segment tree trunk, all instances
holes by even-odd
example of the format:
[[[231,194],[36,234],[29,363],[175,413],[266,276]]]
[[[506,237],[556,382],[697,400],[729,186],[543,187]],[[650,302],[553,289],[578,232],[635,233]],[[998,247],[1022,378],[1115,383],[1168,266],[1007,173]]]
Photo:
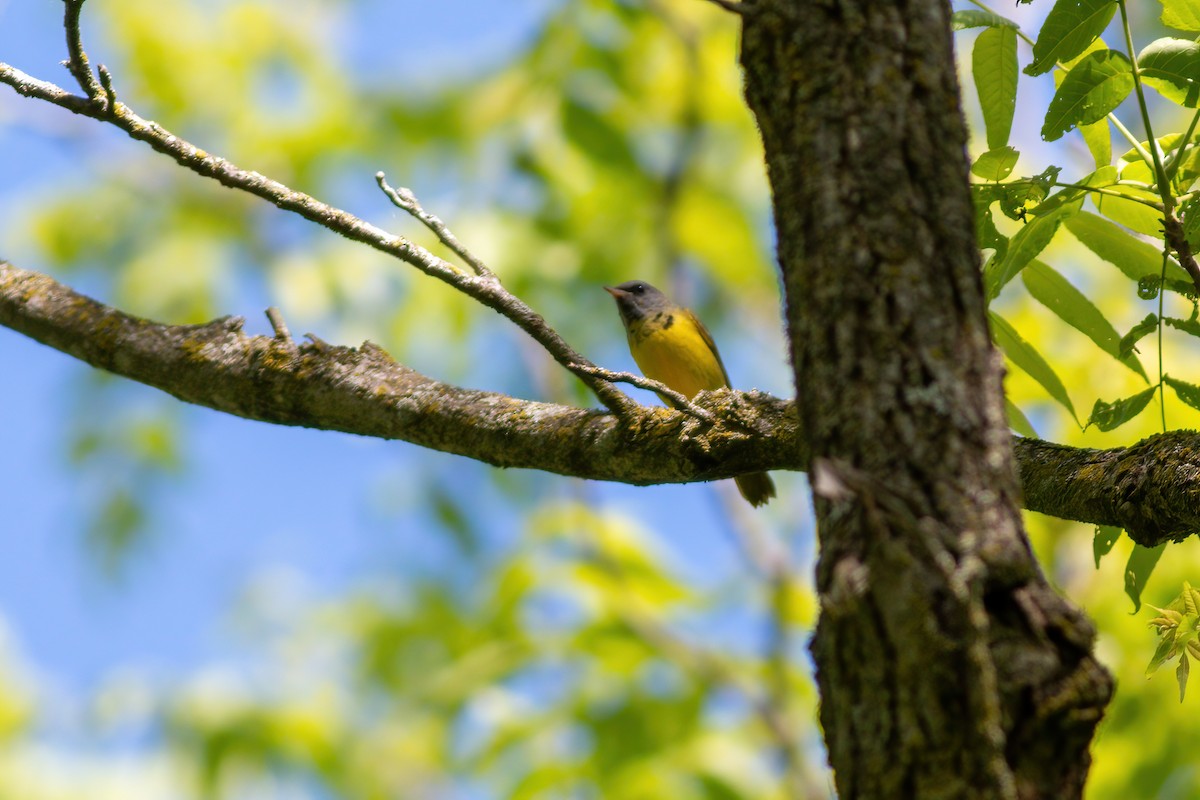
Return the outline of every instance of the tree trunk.
[[[959,104],[947,4],[938,0],[758,0],[745,6],[743,54],[747,97],[761,127],[771,181],[802,436],[809,442],[821,549],[817,580],[823,606],[812,646],[822,700],[821,718],[841,798],[1067,798],[1080,796],[1090,760],[1087,747],[1112,691],[1111,679],[1092,655],[1094,632],[1088,621],[1049,588],[1031,553],[1021,522],[1017,479],[1001,395],[1002,362],[990,344],[967,178],[965,127]]]

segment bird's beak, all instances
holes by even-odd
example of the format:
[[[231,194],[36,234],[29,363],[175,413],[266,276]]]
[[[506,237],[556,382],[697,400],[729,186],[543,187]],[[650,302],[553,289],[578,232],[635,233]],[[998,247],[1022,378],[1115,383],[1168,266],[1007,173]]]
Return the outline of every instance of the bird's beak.
[[[616,299],[619,300],[630,295],[630,293],[624,290],[618,288],[605,286],[603,289]]]

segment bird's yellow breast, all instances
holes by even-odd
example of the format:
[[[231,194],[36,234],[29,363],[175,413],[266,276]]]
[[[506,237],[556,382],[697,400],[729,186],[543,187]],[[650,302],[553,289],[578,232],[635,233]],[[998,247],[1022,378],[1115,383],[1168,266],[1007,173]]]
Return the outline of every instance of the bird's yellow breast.
[[[628,331],[629,346],[634,359],[645,376],[658,381],[689,398],[704,390],[712,390],[728,386],[722,365],[707,336],[700,329],[689,313],[681,309],[646,318],[631,325]]]

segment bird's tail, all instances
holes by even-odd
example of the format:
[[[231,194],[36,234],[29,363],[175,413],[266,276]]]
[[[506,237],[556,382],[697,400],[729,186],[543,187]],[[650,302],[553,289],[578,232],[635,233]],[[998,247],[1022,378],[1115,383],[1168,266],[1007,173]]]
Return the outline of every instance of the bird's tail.
[[[765,504],[768,500],[776,495],[775,485],[769,475],[764,472],[736,476],[735,482],[741,494],[751,505],[756,507]]]

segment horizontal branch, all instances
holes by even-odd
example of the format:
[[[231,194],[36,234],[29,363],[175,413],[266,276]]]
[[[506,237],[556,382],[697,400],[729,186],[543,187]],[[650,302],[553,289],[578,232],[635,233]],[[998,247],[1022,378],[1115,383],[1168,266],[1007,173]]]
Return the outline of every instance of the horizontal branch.
[[[710,480],[767,469],[806,470],[809,457],[793,404],[764,394],[723,391],[701,395],[702,405],[718,420],[714,425],[668,408],[636,407],[622,418],[606,412],[531,401],[444,384],[401,365],[369,342],[358,349],[320,344],[296,345],[277,312],[272,316],[275,337],[245,335],[240,319],[227,317],[199,326],[171,326],[137,318],[83,296],[46,276],[0,262],[0,324],[90,364],[166,392],[186,402],[267,423],[310,427],[403,441],[504,467],[522,467],[585,478],[642,485]],[[1078,448],[1014,436],[1015,451],[1027,509],[1080,522],[1120,526],[1144,546],[1179,540],[1200,531],[1200,433],[1180,430],[1151,437],[1130,447],[1101,450]]]
[[[137,318],[83,296],[48,277],[0,262],[0,324],[89,364],[167,392],[185,402],[268,423],[309,427],[404,441],[503,467],[524,467],[578,477],[642,485],[711,480],[764,469],[800,468],[803,463],[794,406],[763,393],[717,392],[700,398],[717,425],[666,408],[635,406],[619,418],[612,413],[517,399],[501,394],[457,387],[434,380],[398,363],[374,344],[351,349],[319,343],[299,345],[286,336],[286,327],[273,320],[277,336],[247,336],[240,318],[226,317],[201,325],[165,325]]]
[[[1150,548],[1169,541],[1180,541],[1200,531],[1200,433],[1180,430],[1158,434],[1127,447],[1100,450],[1071,447],[1023,437],[1014,437],[1014,446],[1023,485],[1025,508],[1067,519],[1123,528],[1134,541]]]

